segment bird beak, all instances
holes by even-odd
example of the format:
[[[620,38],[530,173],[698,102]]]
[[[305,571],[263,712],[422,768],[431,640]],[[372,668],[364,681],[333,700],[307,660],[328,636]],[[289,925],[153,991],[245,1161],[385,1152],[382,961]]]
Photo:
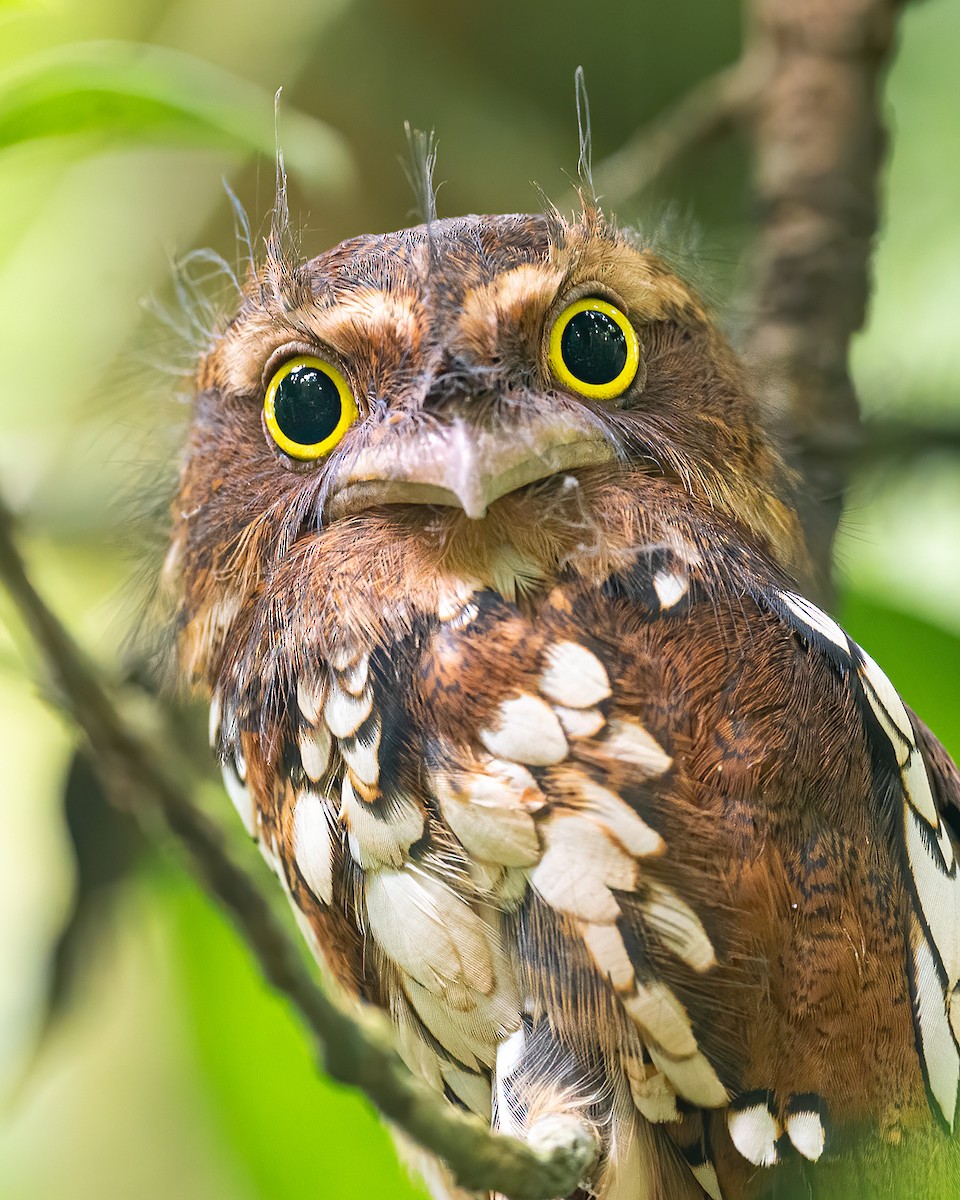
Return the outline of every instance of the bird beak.
[[[335,478],[330,501],[330,516],[334,519],[362,509],[385,504],[433,504],[460,507],[469,519],[482,519],[493,501],[523,486],[564,471],[610,462],[617,456],[613,445],[595,426],[569,413],[531,418],[512,428],[505,424],[495,429],[478,427],[458,417],[442,425],[411,427],[400,433],[387,425],[376,432],[376,441],[346,460]]]

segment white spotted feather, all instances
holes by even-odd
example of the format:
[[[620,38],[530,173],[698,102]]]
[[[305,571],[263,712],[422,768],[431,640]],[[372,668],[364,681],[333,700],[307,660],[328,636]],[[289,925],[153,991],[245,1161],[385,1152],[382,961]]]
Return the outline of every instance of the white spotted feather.
[[[316,898],[326,904],[331,904],[333,899],[333,885],[334,853],[332,819],[325,801],[315,792],[305,790],[298,794],[295,801],[293,824],[293,852],[297,866],[307,885]]]
[[[365,888],[367,922],[371,934],[385,954],[414,980],[430,990],[442,994],[455,985],[485,995],[493,994],[496,982],[489,933],[481,919],[460,896],[440,880],[423,871],[409,867],[403,870],[378,872],[367,878]]]
[[[686,902],[670,888],[657,883],[650,883],[646,887],[642,910],[646,923],[655,930],[666,946],[698,973],[704,973],[717,963],[714,949],[699,918]]]
[[[226,761],[221,764],[221,772],[225,788],[248,834],[254,839],[257,835],[257,816],[255,803],[251,790],[242,780],[232,762]]]
[[[543,805],[544,798],[533,776],[523,766],[494,759],[472,771],[435,773],[432,781],[444,818],[467,851],[482,861],[509,867],[533,866],[540,859],[540,840],[531,814]]]
[[[777,1119],[763,1101],[741,1109],[731,1109],[727,1115],[728,1132],[734,1145],[741,1155],[756,1166],[767,1167],[777,1164],[778,1158],[777,1142],[781,1132]]]
[[[336,682],[332,680],[324,707],[324,717],[331,732],[336,738],[345,738],[354,734],[367,718],[372,710],[373,698],[371,689],[367,685],[357,697],[340,687]]]
[[[621,914],[612,890],[633,890],[637,880],[635,860],[621,848],[592,820],[579,816],[555,817],[543,827],[546,849],[540,862],[531,875],[531,884],[546,902],[556,909],[588,922],[611,923]]]
[[[404,864],[410,846],[422,836],[424,824],[423,813],[417,804],[405,796],[393,797],[388,801],[379,801],[376,811],[356,794],[350,775],[346,774],[342,780],[340,818],[348,830],[348,847],[356,863],[365,869],[373,869],[383,866],[399,867]]]
[[[504,701],[500,706],[494,726],[480,731],[480,739],[490,753],[496,757],[531,766],[548,766],[562,761],[568,754],[567,741],[558,718],[549,705],[539,697],[527,693]]]
[[[916,911],[907,934],[912,948],[912,993],[919,1054],[934,1102],[948,1127],[956,1128],[960,1082],[960,1043],[951,1018],[952,998],[960,980],[960,880],[952,838],[936,806],[922,754],[909,714],[889,679],[869,655],[850,641],[835,623],[807,600],[790,593],[777,594],[802,629],[810,628],[848,653],[860,682],[863,697],[876,720],[882,739],[876,750],[890,755],[900,777],[903,798],[900,826]]]
[[[663,610],[668,610],[676,606],[689,591],[689,577],[684,573],[663,570],[656,573],[653,579],[653,586]]]
[[[545,654],[546,668],[541,676],[540,689],[554,703],[568,708],[583,709],[594,707],[611,695],[611,690],[608,675],[601,662],[591,651],[575,642],[566,641],[552,645]]]
[[[800,1110],[787,1116],[785,1123],[785,1130],[795,1149],[807,1160],[815,1162],[822,1156],[826,1141],[826,1135],[823,1122],[818,1112],[811,1110]]]
[[[305,773],[311,781],[318,782],[323,778],[329,766],[332,744],[331,734],[325,724],[321,723],[315,726],[306,728],[301,731],[299,742],[301,762]]]
[[[617,719],[610,722],[602,747],[609,756],[631,766],[644,776],[653,777],[661,775],[672,766],[672,759],[642,725],[629,719]]]

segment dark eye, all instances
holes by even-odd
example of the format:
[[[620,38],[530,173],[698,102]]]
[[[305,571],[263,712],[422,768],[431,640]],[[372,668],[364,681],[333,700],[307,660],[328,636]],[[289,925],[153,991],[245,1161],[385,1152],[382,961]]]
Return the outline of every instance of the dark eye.
[[[613,305],[597,298],[584,298],[570,305],[559,315],[550,332],[548,355],[551,368],[559,381],[579,394],[598,399],[610,399],[620,396],[634,380],[639,364],[639,339],[627,316]]]
[[[264,405],[264,423],[274,442],[290,456],[302,460],[313,460],[324,456],[334,449],[358,415],[356,402],[347,382],[336,368],[319,358],[300,356],[286,362],[272,377],[267,388]]]

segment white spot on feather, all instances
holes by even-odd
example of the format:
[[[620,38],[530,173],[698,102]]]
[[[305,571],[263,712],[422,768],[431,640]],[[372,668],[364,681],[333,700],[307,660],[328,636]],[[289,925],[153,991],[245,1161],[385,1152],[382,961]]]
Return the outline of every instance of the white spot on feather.
[[[865,684],[864,689],[868,701],[895,756],[898,766],[902,769],[908,762],[913,744],[913,740],[906,740],[892,719],[887,709],[878,699],[871,686]]]
[[[918,748],[914,748],[902,768],[901,773],[908,800],[911,805],[937,834],[937,838],[947,869],[951,868],[953,860],[953,851],[945,830],[937,812],[924,762]]]
[[[350,740],[345,740],[340,743],[340,750],[344,760],[357,778],[370,787],[375,787],[379,781],[379,753],[382,731],[380,722],[377,718],[373,724],[372,733],[367,737],[357,736]]]
[[[554,709],[568,738],[588,738],[593,737],[603,729],[605,722],[605,718],[600,710],[595,708],[580,709],[570,708],[559,705],[554,705]]]
[[[617,794],[597,783],[593,779],[579,771],[569,770],[557,774],[556,783],[584,811],[596,816],[606,828],[629,853],[638,857],[659,855],[666,849],[662,836],[653,829],[627,804]]]
[[[557,716],[543,700],[532,695],[523,694],[505,701],[500,705],[495,726],[480,732],[480,740],[495,757],[529,765],[544,766],[558,763],[566,757],[568,750],[567,742]]]
[[[381,871],[366,880],[366,908],[369,931],[383,952],[415,981],[438,994],[449,993],[453,984],[489,997],[495,988],[493,955],[484,922],[451,888],[427,873],[409,867],[401,871]]]
[[[912,809],[907,808],[904,813],[906,847],[908,861],[920,907],[947,978],[947,986],[951,989],[960,979],[960,877],[946,874],[936,856],[931,854],[928,844],[930,832]]]
[[[861,677],[868,686],[865,689],[872,706],[876,709],[878,702],[884,708],[897,729],[901,739],[909,745],[914,743],[913,729],[903,703],[891,682],[875,661],[864,651],[858,647],[859,652]]]
[[[706,1108],[722,1108],[728,1103],[729,1097],[711,1064],[700,1051],[686,1058],[676,1059],[664,1053],[655,1044],[650,1044],[647,1048],[652,1060],[666,1076],[680,1097],[695,1105]]]
[[[830,617],[806,598],[797,594],[788,592],[780,592],[781,599],[795,616],[803,623],[807,625],[849,655],[849,643],[846,635],[840,626]]]
[[[345,738],[355,733],[372,711],[373,700],[371,688],[366,687],[359,696],[354,696],[340,688],[333,680],[324,707],[324,717],[331,732],[338,738]]]
[[[543,693],[556,704],[575,709],[592,708],[612,694],[607,673],[601,662],[591,651],[575,642],[566,641],[552,645],[545,653],[546,667],[541,677],[540,686]]]
[[[224,762],[221,766],[222,776],[225,788],[248,833],[252,837],[257,837],[257,824],[256,809],[251,791],[240,778],[232,763]]]
[[[328,769],[332,744],[330,732],[325,725],[319,724],[314,727],[307,728],[301,731],[299,742],[301,761],[304,771],[311,781],[318,782]]]
[[[382,802],[382,811],[374,812],[370,806],[356,796],[350,776],[346,775],[342,781],[340,818],[347,827],[349,849],[354,860],[363,868],[369,869],[385,865],[396,867],[402,866],[410,846],[423,835],[424,816],[417,804],[404,796]]]
[[[634,1021],[673,1059],[686,1059],[699,1051],[686,1010],[668,986],[658,981],[636,982],[634,993],[622,997],[624,1007]]]
[[[301,675],[297,681],[297,702],[299,710],[306,721],[311,725],[318,725],[323,708],[326,690],[326,682],[322,677],[311,679]]]
[[[653,580],[653,586],[663,610],[668,610],[676,605],[687,593],[689,586],[689,580],[686,575],[673,571],[662,570],[655,574]]]
[[[646,886],[642,909],[645,921],[655,930],[664,944],[694,970],[701,973],[713,967],[716,962],[715,951],[700,920],[690,906],[670,888],[658,883],[651,882]]]
[[[311,891],[318,899],[327,904],[331,904],[333,899],[333,834],[331,816],[322,798],[312,791],[301,791],[296,798],[293,821],[293,852],[299,870]]]
[[[644,775],[652,777],[665,773],[672,764],[672,760],[658,743],[638,722],[627,719],[613,719],[609,724],[608,733],[603,743],[604,748],[609,756],[621,762],[637,767]]]
[[[780,1133],[778,1122],[765,1103],[758,1103],[739,1110],[730,1110],[727,1115],[728,1130],[734,1146],[746,1160],[757,1166],[768,1167],[777,1163],[778,1155],[776,1143]]]
[[[619,992],[623,993],[630,990],[634,983],[634,969],[619,931],[615,924],[603,924],[585,923],[580,926],[580,933],[599,971],[610,980],[614,988]]]
[[[960,1087],[960,1057],[948,1017],[943,986],[930,947],[920,930],[916,928],[914,939],[914,974],[915,1006],[922,1052],[931,1093],[948,1125],[952,1130],[956,1114],[958,1085]]]
[[[610,889],[631,890],[636,886],[636,864],[596,823],[585,817],[565,816],[552,819],[543,828],[547,848],[539,864],[531,874],[530,882],[546,902],[561,912],[566,912],[587,922],[610,924],[617,920],[621,911]]]
[[[540,855],[539,837],[530,813],[543,805],[544,799],[532,775],[519,764],[493,759],[481,770],[446,775],[439,773],[434,777],[434,786],[444,818],[468,852],[480,859],[505,866],[528,866],[538,862]]]
[[[819,1113],[812,1110],[800,1110],[787,1116],[785,1126],[789,1139],[800,1154],[810,1161],[818,1161],[824,1150],[826,1139],[825,1130]]]

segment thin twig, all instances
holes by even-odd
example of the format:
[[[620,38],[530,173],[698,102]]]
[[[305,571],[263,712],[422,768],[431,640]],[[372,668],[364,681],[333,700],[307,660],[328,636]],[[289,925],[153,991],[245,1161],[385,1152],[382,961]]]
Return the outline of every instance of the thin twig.
[[[292,1002],[317,1042],[325,1068],[335,1080],[361,1089],[381,1113],[421,1146],[445,1160],[462,1188],[500,1192],[514,1200],[548,1200],[573,1193],[591,1164],[597,1147],[586,1139],[539,1152],[513,1138],[493,1133],[477,1119],[465,1115],[412,1076],[393,1048],[386,1021],[370,1009],[359,1017],[348,1016],[324,994],[310,975],[292,939],[253,880],[227,853],[219,829],[191,802],[185,781],[190,773],[178,760],[177,747],[158,737],[154,741],[121,714],[95,668],[33,587],[12,536],[12,516],[0,501],[0,575],[41,656],[60,707],[84,733],[110,800],[126,808],[157,811],[185,850],[206,888],[226,909],[269,982]]]
[[[916,466],[916,460],[933,456],[960,455],[960,425],[956,421],[920,423],[892,418],[865,421],[863,427],[864,439],[857,465],[869,467],[879,463]]]
[[[748,54],[734,64],[703,80],[674,104],[641,128],[619,149],[597,164],[593,172],[594,190],[607,207],[614,208],[635,197],[685,156],[735,128],[749,111],[763,87],[765,71],[761,57]]]

